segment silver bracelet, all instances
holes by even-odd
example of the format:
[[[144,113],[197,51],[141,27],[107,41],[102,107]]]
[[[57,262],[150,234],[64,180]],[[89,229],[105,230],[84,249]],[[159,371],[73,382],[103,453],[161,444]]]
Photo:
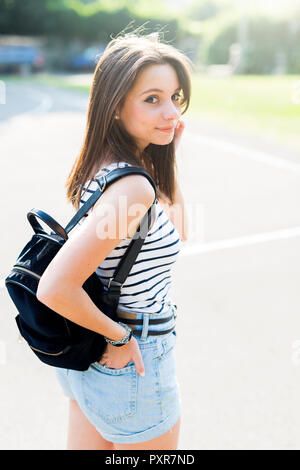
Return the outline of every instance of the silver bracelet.
[[[128,343],[130,340],[132,336],[133,332],[131,328],[128,325],[121,322],[117,322],[126,329],[126,333],[124,337],[119,340],[115,341],[110,339],[106,337],[104,337],[106,341],[107,342],[115,346],[122,346]]]

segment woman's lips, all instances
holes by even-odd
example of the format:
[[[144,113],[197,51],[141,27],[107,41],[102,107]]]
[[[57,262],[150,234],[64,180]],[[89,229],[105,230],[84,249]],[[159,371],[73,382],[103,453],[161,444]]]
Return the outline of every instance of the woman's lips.
[[[175,128],[173,127],[169,127],[171,128],[156,128],[159,130],[166,133],[171,133],[173,132]]]

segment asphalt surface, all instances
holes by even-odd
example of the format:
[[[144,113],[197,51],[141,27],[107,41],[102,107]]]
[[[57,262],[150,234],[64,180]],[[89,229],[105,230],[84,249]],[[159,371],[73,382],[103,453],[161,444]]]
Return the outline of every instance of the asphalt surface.
[[[186,116],[186,129],[178,155],[184,195],[190,212],[191,237],[183,247],[174,271],[172,295],[178,307],[178,339],[176,349],[178,379],[180,384],[183,410],[179,449],[300,449],[300,408],[300,317],[299,313],[300,235],[299,197],[300,193],[300,150],[280,146],[269,139],[255,139],[245,134],[229,132]],[[39,362],[23,342],[18,342],[18,334],[14,319],[16,312],[4,286],[4,280],[19,253],[33,232],[26,219],[27,211],[35,207],[50,213],[64,226],[74,212],[65,199],[64,184],[73,161],[80,149],[85,127],[87,96],[81,93],[39,85],[6,84],[6,104],[0,104],[1,244],[0,293],[1,320],[0,341],[0,449],[65,449],[67,421],[67,400],[62,395],[52,369]]]

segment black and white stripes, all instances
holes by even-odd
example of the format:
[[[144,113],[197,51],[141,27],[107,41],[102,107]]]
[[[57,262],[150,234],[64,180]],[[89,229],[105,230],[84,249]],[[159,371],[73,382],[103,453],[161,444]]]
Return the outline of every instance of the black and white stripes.
[[[172,277],[171,270],[176,260],[180,250],[181,241],[178,232],[156,198],[155,203],[155,220],[147,236],[135,262],[121,290],[121,294],[119,302],[119,308],[127,311],[131,311],[142,313],[162,314],[169,311],[171,301],[170,296],[170,289]],[[109,280],[113,275],[118,264],[130,243],[131,238],[125,238],[103,261],[96,271],[104,285],[107,285]],[[100,176],[117,167],[131,166],[125,162],[115,162],[106,167],[101,169],[96,176]],[[92,180],[88,190],[82,196],[80,203],[80,207],[91,195],[98,187],[97,183]]]

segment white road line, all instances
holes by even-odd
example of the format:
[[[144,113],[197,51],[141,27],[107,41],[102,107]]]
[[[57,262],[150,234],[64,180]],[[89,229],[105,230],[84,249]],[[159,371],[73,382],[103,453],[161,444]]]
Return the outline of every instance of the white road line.
[[[38,98],[40,102],[39,103],[38,105],[22,114],[38,114],[48,112],[51,108],[53,104],[53,101],[50,95],[34,90],[27,90],[27,94],[31,95],[33,99],[34,99]]]
[[[234,248],[242,246],[248,246],[271,241],[296,237],[300,236],[300,227],[292,227],[292,228],[248,235],[240,237],[214,241],[210,242],[204,242],[181,247],[180,256],[186,256],[217,251],[230,248]],[[276,157],[271,154],[265,152],[252,149],[247,149],[241,146],[222,140],[205,136],[196,135],[186,130],[184,135],[189,141],[210,146],[222,152],[226,152],[241,158],[245,158],[267,165],[296,173],[300,173],[300,164],[288,161],[282,158]]]
[[[236,156],[240,158],[245,158],[274,167],[290,171],[297,173],[300,173],[300,163],[292,162],[265,152],[252,149],[246,149],[245,147],[238,145],[222,140],[218,138],[214,138],[206,136],[199,136],[186,130],[184,135],[189,141],[194,142],[198,144],[203,144],[208,145],[223,152],[229,153]]]
[[[287,229],[282,229],[274,231],[243,236],[242,237],[232,238],[220,240],[209,242],[205,242],[189,246],[182,246],[180,252],[180,256],[186,256],[217,251],[226,249],[230,248],[234,248],[242,246],[248,246],[266,242],[292,238],[300,236],[300,227],[295,227]]]
[[[42,92],[30,89],[26,87],[26,94],[30,96],[30,94],[33,100],[39,99],[39,103],[30,109],[13,116],[6,121],[1,122],[1,129],[8,125],[9,126],[17,124],[22,124],[25,119],[25,121],[37,115],[42,114],[47,112],[51,109],[53,105],[53,101],[50,95]]]
[[[300,174],[300,164],[288,161],[282,158],[276,157],[268,153],[251,149],[250,150],[238,145],[222,140],[205,136],[200,136],[185,130],[184,136],[190,141],[211,146],[223,152],[227,152],[240,158],[245,158],[275,167],[295,172]],[[209,252],[242,246],[247,246],[274,240],[285,239],[300,236],[300,227],[294,227],[294,228],[279,230],[240,237],[201,243],[181,247],[181,255],[185,256]],[[16,116],[9,121],[17,120],[26,116],[31,116],[49,111],[53,103],[50,96],[39,91],[33,90],[29,91],[35,99],[38,95],[41,101],[38,105],[30,110]]]

